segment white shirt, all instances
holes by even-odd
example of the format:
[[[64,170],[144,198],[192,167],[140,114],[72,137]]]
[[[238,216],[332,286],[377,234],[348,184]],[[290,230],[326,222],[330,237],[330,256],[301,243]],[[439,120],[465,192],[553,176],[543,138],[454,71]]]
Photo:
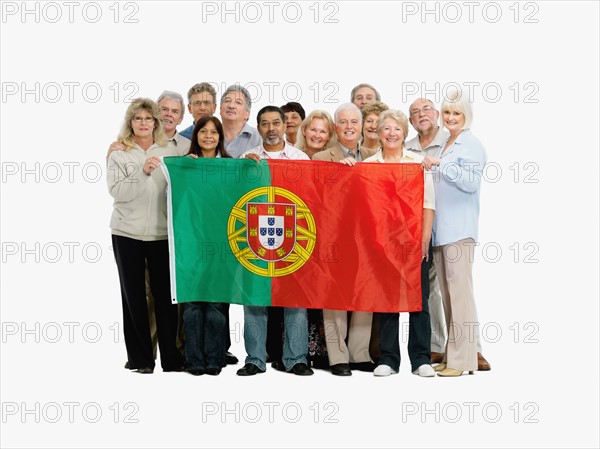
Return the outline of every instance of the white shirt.
[[[277,159],[300,160],[310,160],[306,153],[299,149],[292,146],[286,142],[285,143],[284,148],[280,151],[273,152],[269,152],[265,150],[263,145],[254,148],[243,153],[239,158],[244,158],[248,154],[256,154],[262,159]]]

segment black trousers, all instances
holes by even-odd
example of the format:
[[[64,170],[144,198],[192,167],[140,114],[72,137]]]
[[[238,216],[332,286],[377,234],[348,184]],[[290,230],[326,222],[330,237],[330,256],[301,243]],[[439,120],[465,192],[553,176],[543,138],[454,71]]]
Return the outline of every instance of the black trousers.
[[[432,261],[432,249],[430,245],[429,261],[423,260],[421,266],[422,311],[409,313],[409,329],[408,352],[411,363],[411,371],[417,370],[419,366],[430,363],[431,325],[428,304],[430,291],[429,284],[429,271]],[[399,334],[399,313],[377,313],[379,318],[381,355],[378,364],[390,366],[394,371],[399,371],[400,361]]]
[[[155,366],[153,354],[146,300],[145,267],[147,263],[150,288],[153,294],[160,356],[163,370],[179,370],[183,364],[182,356],[176,345],[178,317],[177,306],[172,304],[170,289],[168,240],[144,241],[120,236],[112,235],[112,243],[119,274],[122,300],[123,318],[123,327],[128,360],[130,369],[135,369]]]

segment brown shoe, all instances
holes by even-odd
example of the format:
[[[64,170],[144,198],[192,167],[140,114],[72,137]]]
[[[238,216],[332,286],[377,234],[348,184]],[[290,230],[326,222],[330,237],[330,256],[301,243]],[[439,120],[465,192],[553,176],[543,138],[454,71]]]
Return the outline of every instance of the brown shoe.
[[[491,366],[489,363],[480,352],[477,353],[478,359],[478,371],[487,371],[491,370]]]
[[[431,356],[430,363],[441,363],[443,362],[444,354],[445,353],[431,352]]]

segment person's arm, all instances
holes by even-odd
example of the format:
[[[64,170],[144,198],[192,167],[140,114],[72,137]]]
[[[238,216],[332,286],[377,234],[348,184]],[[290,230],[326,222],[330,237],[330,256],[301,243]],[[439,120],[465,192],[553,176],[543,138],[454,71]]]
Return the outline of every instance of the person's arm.
[[[459,189],[468,193],[476,192],[480,187],[482,175],[486,160],[484,148],[472,142],[468,147],[461,148],[460,154],[454,161],[446,162],[442,161],[438,169],[441,173],[442,177],[448,182],[454,184]]]

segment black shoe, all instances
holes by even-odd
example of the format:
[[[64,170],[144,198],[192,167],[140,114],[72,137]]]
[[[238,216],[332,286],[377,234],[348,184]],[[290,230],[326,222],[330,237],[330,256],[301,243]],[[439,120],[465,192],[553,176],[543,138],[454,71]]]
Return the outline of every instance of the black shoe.
[[[307,364],[303,363],[296,363],[289,372],[300,376],[309,376],[314,374],[313,369],[309,368]]]
[[[129,363],[130,362],[126,361],[124,367],[124,368],[129,370],[130,368]]]
[[[284,372],[286,371],[285,367],[282,361],[273,361],[270,366],[276,370]]]
[[[196,376],[199,376],[205,374],[205,370],[201,368],[190,368],[186,370],[189,374]]]
[[[352,375],[349,364],[344,363],[340,363],[342,364],[336,364],[331,366],[331,372],[333,375],[342,376],[350,376]]]
[[[134,371],[134,372],[142,374],[152,374],[154,369],[155,368],[148,367],[144,367],[146,368],[140,368]]]
[[[225,363],[228,365],[234,365],[238,363],[239,361],[237,357],[231,353],[227,351],[225,354]]]
[[[249,363],[248,363],[238,370],[236,374],[240,376],[252,376],[256,374],[264,373],[265,371],[260,369],[259,367],[253,364]]]
[[[211,368],[207,368],[205,372],[208,376],[209,375],[215,376],[220,374],[221,370],[221,368],[209,367]]]
[[[376,366],[373,362],[360,362],[358,363],[350,363],[349,365],[350,369],[352,369],[367,372],[373,372]]]

